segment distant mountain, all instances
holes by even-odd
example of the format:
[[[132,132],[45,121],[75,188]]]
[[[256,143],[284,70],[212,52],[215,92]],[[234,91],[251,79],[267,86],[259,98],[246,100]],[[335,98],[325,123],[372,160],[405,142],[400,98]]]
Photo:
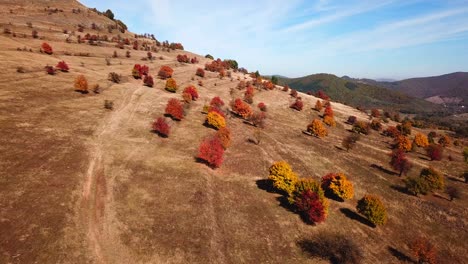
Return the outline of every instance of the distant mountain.
[[[457,72],[438,76],[406,79],[399,81],[378,81],[370,79],[353,79],[346,76],[348,80],[352,80],[355,81],[383,87],[402,92],[415,97],[421,98],[434,103],[441,104],[446,104],[459,105],[468,103],[468,72]]]
[[[353,79],[347,76],[341,78],[331,74],[320,73],[298,78],[280,78],[280,84],[287,84],[292,88],[304,92],[310,92],[314,93],[321,90],[328,94],[334,100],[357,107],[358,106],[369,108],[370,107],[377,107],[392,110],[397,110],[408,113],[415,113],[432,112],[440,110],[440,106],[424,100],[410,96],[401,92],[378,86],[379,83],[373,80],[363,79],[364,80]]]

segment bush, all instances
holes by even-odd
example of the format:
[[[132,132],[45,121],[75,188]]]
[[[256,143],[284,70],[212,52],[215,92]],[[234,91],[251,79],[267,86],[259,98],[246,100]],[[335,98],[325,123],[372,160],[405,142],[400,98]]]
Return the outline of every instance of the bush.
[[[416,196],[420,194],[425,195],[429,193],[430,189],[427,183],[424,178],[418,177],[411,177],[404,179],[405,187],[408,192]]]
[[[232,104],[231,106],[233,111],[240,116],[245,119],[249,117],[252,113],[251,107],[240,99],[238,97]]]
[[[414,257],[416,257],[418,263],[434,264],[437,263],[437,252],[435,246],[426,239],[424,238],[420,238],[416,240],[410,245],[410,248],[412,252]]]
[[[346,122],[351,125],[354,125],[356,123],[357,119],[357,117],[355,116],[349,116]]]
[[[327,126],[334,127],[336,126],[336,123],[333,117],[333,116],[326,115],[325,117],[324,115],[323,121]]]
[[[88,83],[86,77],[83,75],[78,75],[75,80],[74,85],[75,90],[80,92],[83,93],[88,93]]]
[[[212,99],[210,102],[210,106],[216,108],[220,109],[220,108],[225,105],[224,104],[223,100],[218,96],[217,96],[213,98]]]
[[[385,224],[387,220],[387,212],[385,207],[379,197],[372,195],[366,195],[359,200],[356,207],[358,212],[367,218],[370,222],[376,226]]]
[[[360,135],[355,133],[353,133],[343,138],[342,142],[342,146],[348,151],[354,147],[356,143],[360,138]]]
[[[46,73],[50,75],[55,75],[56,70],[55,69],[53,66],[45,66]]]
[[[441,145],[435,144],[431,144],[426,148],[426,152],[429,158],[433,161],[435,160],[438,161],[442,160],[443,152],[443,148]]]
[[[177,90],[177,84],[175,80],[176,79],[170,78],[166,81],[165,89],[167,90],[167,91],[175,93]]]
[[[205,72],[202,68],[198,68],[196,71],[196,75],[203,78],[204,76],[205,78]]]
[[[328,116],[333,117],[334,115],[334,113],[332,109],[330,104],[328,104],[325,108],[324,112],[324,116]]]
[[[451,142],[450,138],[446,135],[442,135],[439,140],[438,143],[444,147],[450,146]]]
[[[221,127],[216,133],[216,135],[215,135],[219,140],[224,149],[226,149],[230,147],[231,143],[231,131],[226,127]]]
[[[368,135],[370,132],[370,127],[368,122],[362,121],[356,121],[353,126],[352,130],[357,133],[362,134]]]
[[[207,115],[205,122],[208,125],[216,129],[220,129],[221,128],[226,127],[225,118],[218,113],[214,111],[210,111]]]
[[[319,234],[318,236],[314,235],[313,239],[307,240],[303,240],[298,243],[301,248],[313,257],[317,257],[327,259],[334,264],[356,264],[363,263],[363,255],[360,249],[356,243],[348,237],[350,235],[330,234]]]
[[[283,89],[281,90],[284,92],[288,92],[289,90],[289,86],[288,85],[284,85]]]
[[[417,133],[415,136],[414,140],[414,144],[419,147],[425,148],[429,146],[429,142],[427,136],[421,133]]]
[[[381,120],[377,120],[375,119],[371,121],[370,126],[373,130],[380,131],[382,129],[382,125],[380,121]]]
[[[324,91],[320,90],[316,93],[316,97],[320,98],[324,100],[329,101],[330,99],[330,98]]]
[[[43,44],[42,42],[41,49],[44,53],[45,53],[50,55],[54,53],[53,52],[52,48],[48,43],[44,42]]]
[[[260,102],[257,106],[261,111],[266,112],[267,110],[267,106],[262,102]]]
[[[376,118],[380,117],[380,113],[378,109],[371,109],[371,115],[372,117],[376,117]]]
[[[225,70],[227,65],[224,63],[219,59],[215,60],[210,63],[207,63],[205,66],[205,70],[207,70],[213,72],[222,72],[220,71]]]
[[[161,66],[160,71],[159,69],[158,75],[161,79],[165,79],[173,77],[172,76],[174,71],[171,67],[167,66]]]
[[[295,190],[295,186],[298,179],[297,175],[293,171],[289,164],[285,161],[279,161],[274,163],[269,169],[269,175],[268,179],[272,181],[274,187],[278,190],[285,192],[289,195]]]
[[[67,72],[69,71],[69,67],[66,63],[65,61],[60,61],[56,66],[56,68],[63,72]]]
[[[299,179],[296,183],[294,189],[294,191],[289,195],[288,200],[290,204],[294,204],[297,197],[298,197],[304,192],[308,190],[309,190],[317,194],[320,200],[324,206],[326,214],[328,211],[328,202],[326,198],[325,199],[325,195],[324,191],[319,183],[313,179],[309,178],[302,178],[304,179]]]
[[[303,103],[301,99],[296,99],[296,101],[289,107],[298,111],[301,111],[303,108]]]
[[[118,74],[114,72],[110,72],[108,76],[108,80],[109,80],[115,83],[120,83],[121,79],[121,76]]]
[[[152,124],[153,129],[156,133],[162,137],[168,137],[170,132],[170,127],[169,125],[163,117],[159,117],[155,122],[154,120],[153,126]]]
[[[265,126],[266,114],[263,112],[253,112],[247,119],[255,126],[260,128],[264,128]]]
[[[197,89],[192,85],[187,86],[184,90],[183,93],[187,93],[191,95],[192,100],[196,101],[199,97]]]
[[[290,95],[291,96],[295,98],[298,96],[298,92],[296,90],[292,89],[291,88]]]
[[[106,109],[113,110],[114,105],[113,101],[109,100],[105,100],[104,103],[104,108]]]
[[[189,57],[187,55],[183,55],[179,54],[178,56],[177,54],[177,61],[183,63],[189,63],[190,61]]]
[[[326,218],[326,213],[323,205],[319,199],[318,195],[310,190],[307,190],[297,197],[294,204],[297,209],[308,223],[312,223],[313,224],[323,222]]]
[[[403,135],[411,135],[412,123],[409,121],[404,121],[401,125],[397,125],[396,129],[397,128]]]
[[[445,183],[443,175],[438,171],[432,167],[427,167],[429,168],[424,168],[421,170],[420,177],[424,179],[427,183],[431,191],[436,190],[443,190],[445,185]]]
[[[168,101],[165,111],[165,114],[169,116],[173,119],[179,121],[183,119],[184,115],[183,107],[180,101],[176,99],[173,98]]]
[[[315,136],[320,138],[325,136],[328,134],[327,130],[324,126],[321,120],[317,119],[314,119],[311,124],[310,123],[307,127],[307,131],[311,133]]]
[[[354,195],[354,190],[353,185],[346,177],[343,173],[330,173],[322,177],[321,184],[322,188],[324,189],[326,194],[330,197],[334,197],[340,200],[347,200],[351,199]]]
[[[149,75],[146,75],[144,78],[144,85],[149,87],[153,87],[154,84],[153,77]]]
[[[139,64],[135,64],[132,70],[132,76],[136,79],[140,79],[142,76],[141,71],[142,73],[141,68],[142,66]]]
[[[389,126],[385,131],[384,129],[383,135],[389,137],[395,138],[399,136],[401,134],[399,130],[394,126]]]
[[[407,158],[404,150],[403,150],[399,148],[394,150],[393,150],[391,154],[389,155],[391,156],[390,165],[393,169],[399,172],[399,177],[403,174],[405,174],[411,169],[412,165]]]
[[[219,167],[222,164],[223,160],[224,149],[220,141],[217,137],[210,137],[212,138],[207,138],[202,141],[200,145],[198,153],[197,158],[206,162],[210,167],[215,168]]]

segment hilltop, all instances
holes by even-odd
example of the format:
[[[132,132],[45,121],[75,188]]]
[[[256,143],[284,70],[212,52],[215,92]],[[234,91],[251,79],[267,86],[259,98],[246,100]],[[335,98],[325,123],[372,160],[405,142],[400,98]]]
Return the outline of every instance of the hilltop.
[[[417,147],[406,155],[414,167],[407,175],[400,178],[388,163],[394,139],[372,129],[347,152],[342,145],[343,139],[352,134],[353,126],[348,122],[350,115],[366,124],[372,117],[356,108],[336,102],[332,92],[331,106],[336,123],[334,127],[326,127],[329,135],[319,138],[305,131],[313,119],[323,120],[324,111],[313,110],[319,98],[302,93],[295,98],[281,86],[274,86],[230,66],[228,61],[217,61],[222,69],[213,72],[206,70],[203,78],[195,73],[216,61],[184,50],[181,45],[158,40],[149,35],[141,36],[123,29],[121,24],[74,1],[45,1],[3,1],[0,20],[0,205],[0,263],[328,263],[338,245],[333,243],[317,254],[313,241],[318,237],[344,237],[353,245],[362,263],[392,263],[400,261],[414,262],[409,245],[417,237],[425,237],[437,247],[440,263],[463,263],[466,250],[463,242],[468,239],[466,202],[468,195],[462,177],[466,167],[462,154],[465,138],[445,147],[442,160],[430,161],[424,149]],[[315,225],[305,222],[295,208],[288,204],[287,195],[273,188],[268,178],[270,165],[285,160],[299,177],[317,181],[329,173],[343,172],[354,185],[354,196],[344,201],[327,198],[329,208],[326,220]],[[231,145],[225,150],[220,168],[211,168],[198,159],[200,142],[217,134],[216,130],[205,124],[207,108],[214,97],[219,97],[226,104],[218,109],[231,133]],[[443,190],[418,197],[407,193],[403,180],[407,176],[415,177],[429,165],[441,172],[446,185],[459,190],[459,197],[451,201]],[[380,197],[388,212],[388,222],[375,228],[356,211],[356,203],[366,194],[374,194]],[[248,104],[254,113],[266,115],[265,126],[257,125],[252,118],[242,118],[230,102],[243,99],[250,88],[253,92],[252,104]],[[183,104],[183,119],[178,121],[165,117],[167,103],[171,98]],[[157,77],[162,66],[171,67],[178,88],[174,93],[166,90],[167,79]],[[167,138],[153,132],[153,122],[162,117],[171,127]],[[146,66],[155,83],[151,87],[145,86],[136,69],[135,64]],[[69,71],[48,74],[45,66],[55,66],[62,60],[69,66]],[[76,90],[75,81],[82,74],[88,82],[88,92]],[[199,98],[191,102],[182,92],[189,86],[196,88]],[[384,129],[402,124],[389,120],[380,124]],[[445,131],[434,131],[436,141],[451,133]],[[303,103],[302,111],[294,110],[289,106],[299,101]],[[431,131],[412,128],[411,140],[417,132],[427,134]],[[377,90],[364,86],[360,90],[376,94]],[[266,105],[266,112],[261,112],[257,106],[260,102]],[[48,43],[53,51],[48,55],[43,43]],[[194,62],[179,62],[184,55]],[[36,29],[38,38],[31,36]]]

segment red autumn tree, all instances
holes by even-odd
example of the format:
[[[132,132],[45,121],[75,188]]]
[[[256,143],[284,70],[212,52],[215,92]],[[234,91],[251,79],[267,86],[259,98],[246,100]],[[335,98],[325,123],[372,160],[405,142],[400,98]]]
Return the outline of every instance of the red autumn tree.
[[[173,119],[178,121],[182,120],[184,116],[184,112],[183,107],[180,101],[174,98],[173,98],[168,101],[165,111],[166,115],[170,116]]]
[[[52,48],[48,43],[44,42],[45,43],[42,43],[41,47],[43,52],[50,55],[54,53],[53,52]]]
[[[301,99],[297,98],[295,102],[289,107],[296,110],[298,111],[301,111],[303,108],[303,103]]]
[[[211,137],[203,140],[200,145],[198,153],[197,158],[207,163],[210,167],[215,168],[219,167],[222,164],[223,160],[224,149],[222,144],[219,138],[217,137]]]
[[[56,68],[63,72],[67,72],[69,71],[69,67],[65,61],[60,61],[56,66]]]
[[[376,118],[380,117],[380,113],[379,110],[374,108],[375,109],[371,109],[371,115],[372,117],[376,117]]]
[[[266,105],[262,102],[260,102],[257,106],[261,111],[266,112],[267,110],[267,109]]]
[[[168,137],[170,132],[170,127],[169,125],[163,117],[159,117],[152,125],[153,129],[156,133],[162,137]]]
[[[330,99],[330,98],[324,91],[320,90],[316,93],[316,97],[320,98],[324,100],[329,101]]]
[[[172,77],[173,73],[174,72],[172,68],[168,66],[161,66],[160,71],[159,69],[158,76],[162,79],[166,79]]]
[[[184,90],[183,93],[187,93],[191,95],[192,100],[196,101],[199,97],[197,89],[192,85],[187,86]]]
[[[298,96],[298,92],[296,90],[292,89],[291,88],[290,95],[295,98]]]
[[[238,98],[233,102],[232,106],[231,106],[233,111],[239,115],[244,118],[248,118],[252,113],[252,111],[249,105],[242,101],[242,100]]]
[[[220,109],[220,108],[225,105],[224,104],[223,100],[218,96],[217,96],[213,98],[212,99],[210,102],[210,106],[216,108]]]
[[[146,75],[144,78],[144,85],[149,87],[153,87],[154,84],[153,77],[149,75]]]
[[[179,54],[178,56],[177,54],[177,61],[183,63],[189,63],[190,61],[189,57],[187,55],[183,55]]]
[[[422,263],[433,264],[437,263],[437,251],[434,245],[424,238],[420,238],[416,240],[410,245],[411,250],[413,254],[417,259],[418,263]]]
[[[383,134],[386,136],[396,138],[401,134],[399,130],[394,126],[390,126],[385,130],[384,130]]]
[[[442,160],[443,152],[443,148],[441,145],[437,144],[431,144],[426,148],[426,152],[429,158],[433,161],[435,160],[438,161]]]
[[[204,76],[205,78],[205,72],[202,68],[198,68],[196,71],[196,75],[203,78]]]
[[[399,172],[399,176],[408,172],[412,166],[408,159],[407,158],[404,150],[400,148],[393,150],[391,154],[390,155],[391,157],[390,164],[393,169]]]
[[[328,104],[325,109],[324,112],[324,116],[329,116],[333,117],[334,115],[334,113],[332,109],[330,104]]]
[[[295,199],[295,205],[298,211],[302,214],[306,221],[313,224],[322,222],[326,219],[326,214],[325,209],[317,194],[311,190],[305,190],[300,196]]]

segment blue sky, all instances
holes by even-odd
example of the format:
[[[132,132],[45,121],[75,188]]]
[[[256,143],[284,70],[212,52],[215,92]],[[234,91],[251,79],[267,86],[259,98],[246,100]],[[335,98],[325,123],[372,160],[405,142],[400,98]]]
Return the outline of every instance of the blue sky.
[[[151,0],[116,0],[112,1],[80,0],[83,4],[104,11],[109,8],[113,11],[117,18],[125,22],[133,33],[154,33],[157,39],[181,42],[187,50],[203,55],[210,53],[215,57],[236,59],[240,65],[250,70],[259,70],[261,74],[279,74],[291,77],[296,77],[323,72],[362,78],[389,78],[400,79],[412,77],[438,75],[458,71],[468,71],[468,0],[450,0],[442,1],[420,0],[362,0],[358,1],[350,0],[246,0],[230,1],[208,0],[187,1]]]

